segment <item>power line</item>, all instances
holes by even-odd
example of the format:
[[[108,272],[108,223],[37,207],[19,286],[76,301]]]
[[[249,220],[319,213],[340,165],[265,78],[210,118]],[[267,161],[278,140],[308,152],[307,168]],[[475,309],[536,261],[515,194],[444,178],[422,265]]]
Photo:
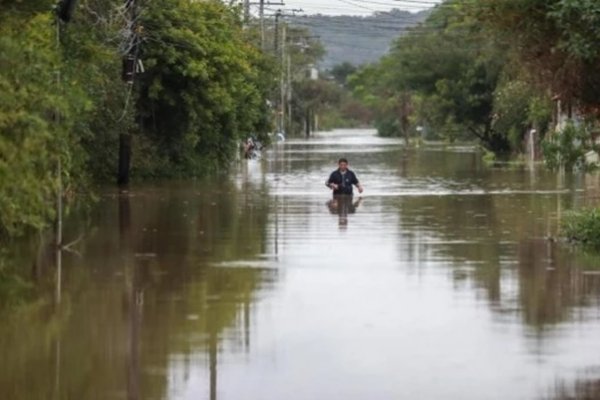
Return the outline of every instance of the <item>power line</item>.
[[[343,12],[346,11],[354,12],[360,10],[368,11],[372,13],[383,13],[391,9],[397,9],[406,11],[415,10],[424,10],[442,4],[440,1],[430,0],[389,0],[389,2],[385,2],[380,0],[352,0],[348,1],[336,0],[337,2],[346,4],[346,7],[340,5],[328,4],[327,6],[321,5],[303,5],[303,7],[312,10],[314,9],[318,10],[339,11]],[[293,3],[293,0],[287,0],[289,1]]]

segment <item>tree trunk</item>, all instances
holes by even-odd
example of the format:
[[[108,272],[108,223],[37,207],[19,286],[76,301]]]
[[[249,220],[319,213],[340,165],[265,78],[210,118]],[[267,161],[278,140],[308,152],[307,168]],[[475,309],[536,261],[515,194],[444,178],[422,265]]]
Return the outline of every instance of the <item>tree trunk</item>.
[[[312,121],[311,120],[311,113],[309,108],[306,109],[305,118],[305,134],[307,138],[310,137]]]
[[[131,155],[131,134],[127,133],[121,133],[119,139],[119,152],[118,169],[118,173],[117,182],[119,186],[124,186],[129,184],[130,173]]]

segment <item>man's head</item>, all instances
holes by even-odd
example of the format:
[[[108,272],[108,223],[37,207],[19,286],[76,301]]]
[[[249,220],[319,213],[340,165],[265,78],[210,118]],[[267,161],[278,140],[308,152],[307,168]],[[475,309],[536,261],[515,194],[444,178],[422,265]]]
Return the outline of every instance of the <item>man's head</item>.
[[[345,172],[348,168],[348,162],[346,158],[340,158],[338,161],[338,166],[340,171]]]

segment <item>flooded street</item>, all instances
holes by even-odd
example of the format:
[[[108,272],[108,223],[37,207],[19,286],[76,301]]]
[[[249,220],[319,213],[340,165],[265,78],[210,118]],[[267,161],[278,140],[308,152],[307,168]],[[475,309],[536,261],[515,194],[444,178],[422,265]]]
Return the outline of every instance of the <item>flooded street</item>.
[[[59,275],[51,253],[23,266],[37,278],[36,289],[53,301],[37,301],[6,317],[0,329],[0,399],[178,399],[265,400],[346,399],[600,399],[600,259],[574,252],[554,240],[562,213],[593,201],[600,192],[598,177],[567,176],[511,165],[487,166],[471,147],[427,146],[406,150],[400,140],[379,138],[371,131],[337,131],[273,146],[260,161],[241,162],[231,178],[134,186],[126,196],[107,189],[85,218],[72,218],[65,227],[67,240],[83,239],[63,254]],[[347,157],[366,190],[362,197],[334,204],[324,183],[340,156]]]

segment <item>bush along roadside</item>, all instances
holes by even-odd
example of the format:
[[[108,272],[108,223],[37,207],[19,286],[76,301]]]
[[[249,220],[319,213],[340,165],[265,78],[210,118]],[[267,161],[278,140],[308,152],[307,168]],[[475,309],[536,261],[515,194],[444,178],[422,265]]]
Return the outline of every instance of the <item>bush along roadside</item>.
[[[600,208],[590,208],[592,209],[587,209],[569,212],[562,221],[562,233],[567,240],[571,243],[581,245],[589,249],[596,251],[600,251]]]
[[[598,146],[593,142],[592,138],[593,124],[588,123],[584,123],[577,125],[574,122],[570,121],[561,132],[549,138],[543,142],[543,152],[546,165],[552,170],[564,169],[566,171],[589,171],[597,169],[597,164],[592,160],[587,158],[590,154],[594,154],[594,159],[598,154]]]

